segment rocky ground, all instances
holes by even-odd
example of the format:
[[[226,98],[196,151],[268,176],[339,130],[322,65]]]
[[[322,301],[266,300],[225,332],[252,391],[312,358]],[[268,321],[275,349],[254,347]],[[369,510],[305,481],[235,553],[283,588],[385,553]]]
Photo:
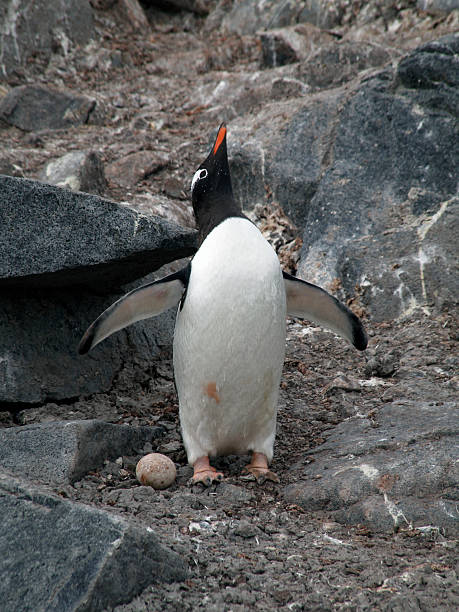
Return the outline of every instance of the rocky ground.
[[[191,572],[186,582],[152,586],[128,605],[118,606],[117,610],[275,610],[454,610],[458,603],[456,542],[433,523],[412,527],[409,514],[400,521],[392,515],[393,528],[383,535],[363,524],[344,526],[335,520],[333,509],[312,511],[285,499],[285,486],[309,479],[318,489],[322,475],[314,473],[315,449],[323,443],[338,424],[352,417],[371,420],[371,429],[378,431],[380,414],[390,402],[421,402],[441,406],[456,400],[457,369],[454,356],[457,333],[456,323],[449,314],[433,319],[420,315],[398,324],[367,324],[371,337],[366,358],[331,334],[291,321],[288,326],[287,350],[279,409],[279,425],[272,468],[280,478],[280,485],[268,482],[261,486],[239,475],[249,457],[223,457],[214,463],[225,472],[225,482],[207,489],[186,486],[192,472],[186,461],[179,430],[177,397],[174,390],[170,354],[154,362],[149,373],[134,373],[131,364],[120,374],[112,393],[80,400],[72,405],[49,405],[20,412],[16,418],[23,424],[69,419],[98,418],[116,423],[163,426],[165,433],[157,443],[145,445],[143,452],[158,451],[172,457],[178,468],[177,481],[163,493],[137,484],[134,467],[141,455],[119,457],[72,485],[55,487],[60,496],[94,505],[152,526],[163,543],[186,559]],[[399,501],[389,491],[386,503]]]
[[[331,335],[305,323],[289,321],[273,468],[281,482],[259,485],[240,476],[247,457],[220,458],[215,463],[227,476],[222,484],[206,489],[186,485],[191,474],[181,441],[170,348],[148,366],[126,361],[108,392],[55,403],[0,407],[1,425],[10,428],[53,421],[97,418],[111,423],[162,426],[162,436],[133,455],[120,456],[76,482],[52,487],[60,497],[92,505],[151,527],[164,545],[185,559],[190,571],[186,581],[151,585],[132,602],[114,608],[119,611],[162,610],[426,610],[456,610],[459,604],[457,549],[454,528],[431,513],[429,522],[417,522],[416,507],[398,506],[405,480],[398,457],[393,472],[367,474],[372,487],[369,505],[359,505],[356,483],[338,474],[336,463],[364,469],[388,449],[407,454],[415,446],[418,486],[434,498],[436,489],[428,484],[430,442],[448,443],[454,431],[440,425],[430,432],[424,430],[417,411],[409,422],[411,407],[426,406],[439,417],[457,402],[457,320],[450,309],[415,309],[400,320],[373,322],[356,296],[352,303],[364,320],[371,340],[364,356]],[[2,173],[43,180],[46,164],[72,151],[95,150],[106,175],[93,184],[94,191],[146,213],[161,214],[184,225],[193,226],[188,199],[189,179],[202,159],[221,119],[236,122],[247,106],[254,116],[266,104],[267,86],[279,78],[281,97],[305,95],[291,66],[270,66],[273,57],[253,33],[214,27],[229,18],[222,4],[206,18],[194,12],[162,10],[144,2],[144,14],[133,11],[133,3],[100,2],[94,2],[96,41],[88,47],[70,48],[58,44],[48,59],[39,54],[7,77],[3,93],[16,86],[37,83],[68,89],[97,101],[96,109],[87,123],[55,129],[4,127],[0,134]],[[336,40],[365,41],[384,48],[389,62],[421,44],[457,30],[456,12],[423,12],[414,3],[343,3],[339,18],[328,12],[329,22],[308,35],[313,51]],[[275,209],[257,209],[252,213],[279,250],[285,266],[295,271],[301,240],[295,240],[293,224]],[[166,454],[177,464],[177,482],[162,493],[137,484],[134,467],[142,454],[153,450]],[[341,456],[335,432],[343,432],[342,447],[348,449],[360,439],[387,435],[393,407],[404,410],[413,441],[398,430],[391,441]],[[441,462],[431,461],[436,479],[442,482],[442,512],[457,517],[453,467],[435,472],[449,451],[445,451]],[[215,93],[230,84],[227,106]],[[231,83],[240,91],[236,100],[231,95]],[[331,79],[342,85],[340,70]],[[331,493],[337,473],[340,484]]]

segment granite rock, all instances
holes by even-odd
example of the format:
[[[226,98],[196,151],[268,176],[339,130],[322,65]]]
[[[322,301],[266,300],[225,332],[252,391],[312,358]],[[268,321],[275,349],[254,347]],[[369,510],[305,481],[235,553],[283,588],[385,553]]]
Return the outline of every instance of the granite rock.
[[[239,119],[234,122],[229,146],[234,191],[245,209],[250,209],[268,199],[276,201],[299,228],[303,228],[303,247],[297,272],[301,277],[330,289],[339,278],[342,286],[341,300],[365,293],[364,304],[369,314],[377,320],[404,315],[413,307],[433,306],[438,309],[458,292],[454,278],[455,260],[450,247],[457,239],[454,198],[457,190],[456,168],[459,155],[457,132],[457,35],[451,35],[420,46],[393,67],[357,77],[348,87],[265,105],[256,117]],[[396,280],[409,263],[410,284],[417,284],[411,299]],[[433,261],[427,284],[420,277]],[[385,282],[387,289],[382,295],[379,290]],[[372,257],[372,248],[378,240],[381,248],[376,247]],[[436,231],[436,222],[444,231]]]
[[[48,163],[42,173],[41,180],[44,182],[75,191],[81,191],[101,195],[103,194],[106,188],[106,183],[103,163],[99,154],[93,151],[75,151],[67,154],[59,158]]]
[[[96,109],[96,100],[87,96],[68,91],[60,91],[39,85],[21,85],[10,90],[0,101],[0,121],[28,132],[46,130],[54,130],[68,128],[72,126],[88,123],[91,113]]]
[[[69,45],[84,45],[95,35],[92,9],[88,0],[82,0],[77,3],[67,0],[7,0],[0,5],[0,65],[2,76],[8,78],[16,73],[34,56],[39,55],[47,63],[53,53],[60,52],[64,54],[69,51]]]
[[[58,287],[79,285],[100,291],[112,289],[141,277],[176,259],[193,254],[196,244],[195,233],[157,217],[142,215],[129,208],[93,195],[75,192],[34,181],[9,177],[0,177],[1,200],[0,213],[0,285],[4,287]]]
[[[138,427],[127,425],[116,425],[97,420],[77,420],[79,421],[55,422],[0,429],[0,468],[14,474],[18,477],[50,484],[71,484],[80,479],[89,471],[100,467],[106,459],[115,459],[122,455],[136,454],[144,445],[161,436],[162,432],[161,427]]]
[[[63,499],[45,489],[19,480],[4,472],[0,472],[0,508],[3,526],[0,535],[0,571],[3,577],[0,586],[2,609],[6,612],[29,609],[39,612],[51,611],[62,612],[97,612],[131,600],[150,584],[185,580],[187,573],[186,566],[180,557],[160,544],[158,539],[151,528],[130,522],[106,511]]]
[[[345,524],[362,524],[374,531],[388,532],[402,528],[419,528],[430,525],[451,536],[459,533],[459,518],[457,514],[457,447],[454,442],[459,434],[457,406],[452,403],[427,403],[402,400],[384,406],[367,418],[356,417],[348,419],[332,429],[327,441],[313,450],[314,462],[305,468],[302,461],[291,467],[293,472],[307,473],[308,480],[301,480],[283,490],[286,499],[307,509],[327,511],[332,519]]]
[[[135,285],[123,286],[169,262],[193,253],[196,245],[195,233],[156,217],[143,215],[129,208],[91,195],[75,192],[29,180],[0,177],[2,200],[0,211],[1,254],[0,275],[1,296],[0,301],[0,374],[4,383],[1,387],[0,401],[10,404],[58,401],[109,389],[115,376],[125,361],[134,357],[145,364],[170,344],[174,325],[174,313],[169,311],[158,317],[137,323],[109,339],[87,357],[78,356],[76,350],[80,338],[89,324],[106,308]]]

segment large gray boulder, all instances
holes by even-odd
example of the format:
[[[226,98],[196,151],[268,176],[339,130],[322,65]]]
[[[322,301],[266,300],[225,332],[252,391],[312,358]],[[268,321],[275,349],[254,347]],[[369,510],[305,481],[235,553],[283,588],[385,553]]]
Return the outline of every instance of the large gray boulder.
[[[196,246],[195,232],[180,227],[158,217],[143,215],[127,207],[93,195],[75,192],[35,181],[4,176],[0,176],[0,287],[60,287],[77,285],[99,291],[116,287],[141,277],[172,261],[193,254]]]
[[[148,361],[171,343],[174,320],[173,312],[139,323],[116,335],[86,357],[78,356],[76,350],[79,339],[92,320],[129,288],[125,284],[141,277],[176,259],[192,254],[196,244],[195,232],[183,229],[158,217],[142,215],[129,208],[92,195],[74,192],[33,181],[0,176],[0,377],[4,382],[0,388],[0,402],[15,403],[37,403],[62,400],[109,389],[116,374],[126,360]]]
[[[404,400],[383,406],[372,418],[353,417],[343,422],[332,430],[326,442],[312,451],[315,460],[306,468],[302,462],[292,467],[293,472],[298,473],[300,480],[284,489],[286,499],[307,509],[325,511],[335,520],[348,525],[362,524],[377,532],[390,532],[404,527],[425,528],[430,527],[452,536],[459,534],[459,519],[457,515],[457,463],[459,456],[456,442],[459,431],[459,410],[450,402],[413,402]]]
[[[67,53],[69,43],[75,45],[85,45],[94,35],[94,27],[92,10],[89,0],[82,0],[78,2],[71,0],[6,0],[0,4],[0,77],[9,77],[19,70],[33,56],[39,55],[44,61],[48,61],[53,53],[59,49]]]
[[[161,427],[117,425],[98,420],[61,421],[0,429],[0,467],[19,477],[51,484],[72,484],[83,477],[86,473],[99,467],[108,459],[115,459],[120,456],[137,454],[144,446],[163,434]]]
[[[441,307],[456,294],[454,245],[458,238],[456,215],[457,168],[459,161],[457,109],[459,99],[458,82],[459,35],[451,35],[419,47],[393,67],[358,78],[343,88],[265,106],[255,118],[249,121],[244,117],[234,123],[229,147],[236,194],[246,209],[265,201],[267,191],[303,231],[303,248],[298,273],[302,277],[327,287],[342,280],[343,298],[352,296],[356,289],[369,313],[376,320],[400,316],[417,307]],[[391,242],[389,250],[380,243]],[[436,274],[441,262],[442,273]]]
[[[65,500],[42,488],[20,481],[6,473],[0,471],[0,513],[2,517],[2,528],[0,532],[0,593],[1,607],[4,612],[16,612],[20,610],[33,610],[37,612],[97,612],[129,601],[152,583],[185,580],[187,573],[185,563],[177,554],[162,546],[151,528],[136,524],[102,510]]]

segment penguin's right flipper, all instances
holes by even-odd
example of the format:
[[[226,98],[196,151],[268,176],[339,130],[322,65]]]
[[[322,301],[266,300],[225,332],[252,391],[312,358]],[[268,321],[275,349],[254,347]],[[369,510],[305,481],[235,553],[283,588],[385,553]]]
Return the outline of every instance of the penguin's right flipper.
[[[188,264],[185,268],[161,279],[142,286],[128,293],[109,307],[92,323],[83,336],[78,347],[78,352],[83,355],[107,337],[137,321],[155,316],[178,304],[187,288],[192,264]]]
[[[350,309],[320,287],[283,272],[287,299],[287,315],[295,317],[304,318],[331,330],[345,338],[359,350],[364,350],[367,346],[367,335],[361,321]]]

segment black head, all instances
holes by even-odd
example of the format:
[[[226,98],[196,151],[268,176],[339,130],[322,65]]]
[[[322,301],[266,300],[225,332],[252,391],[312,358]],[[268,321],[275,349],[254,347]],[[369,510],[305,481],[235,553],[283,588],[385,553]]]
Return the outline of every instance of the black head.
[[[226,127],[223,123],[219,129],[216,139],[211,151],[206,159],[199,167],[193,177],[191,187],[193,210],[199,230],[201,242],[205,239],[209,232],[228,217],[244,217],[240,207],[234,199],[228,162],[226,140]]]

